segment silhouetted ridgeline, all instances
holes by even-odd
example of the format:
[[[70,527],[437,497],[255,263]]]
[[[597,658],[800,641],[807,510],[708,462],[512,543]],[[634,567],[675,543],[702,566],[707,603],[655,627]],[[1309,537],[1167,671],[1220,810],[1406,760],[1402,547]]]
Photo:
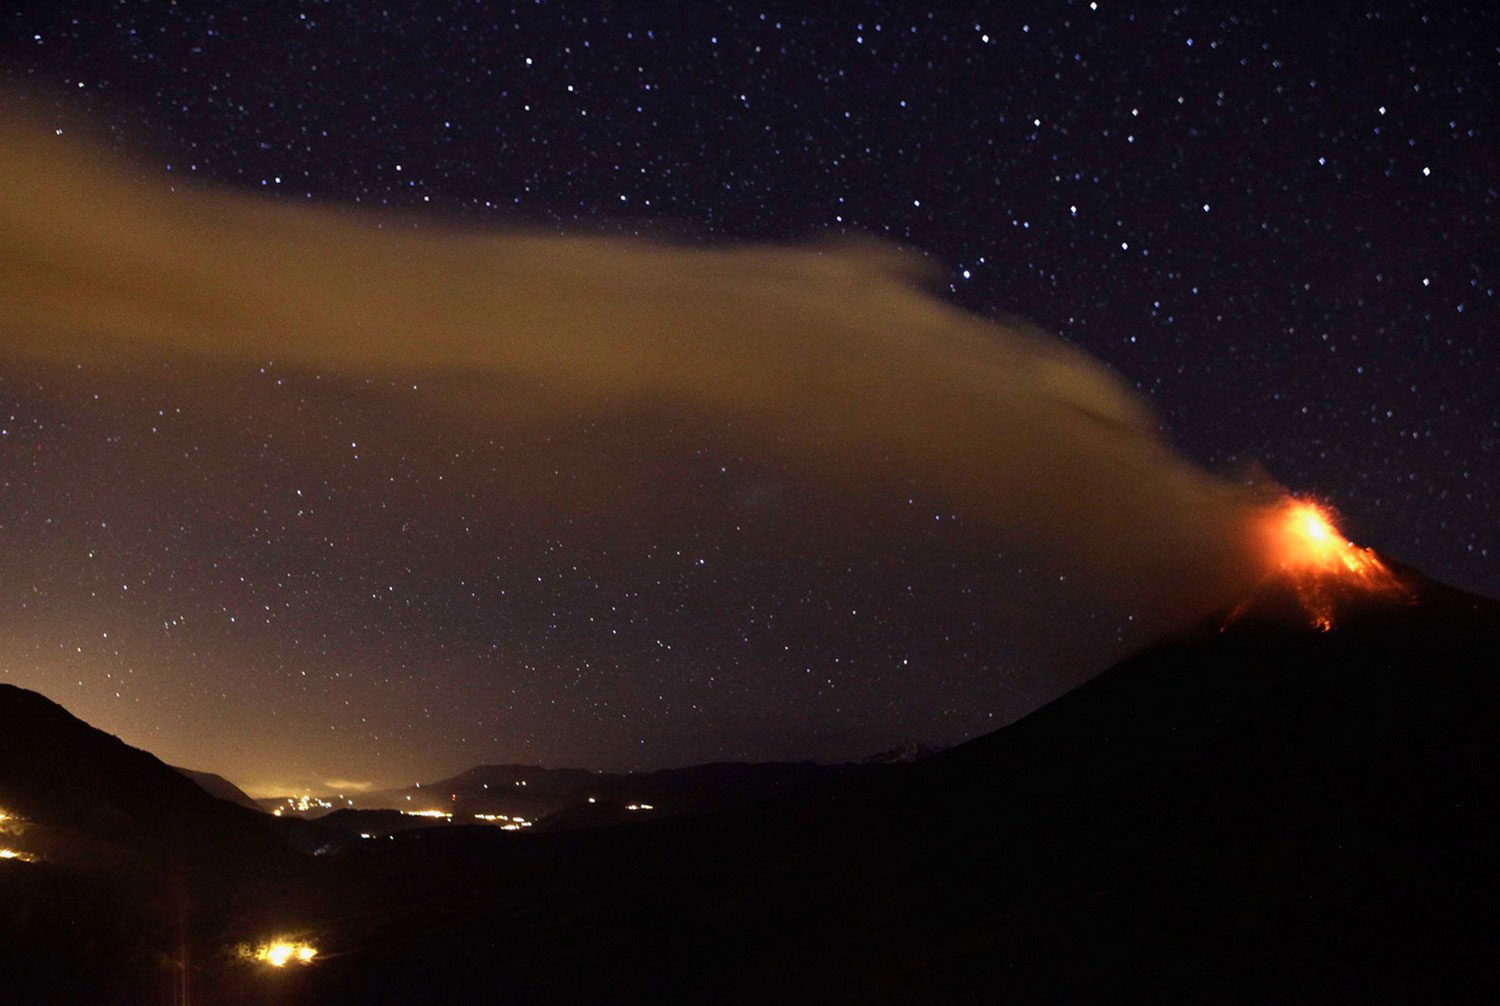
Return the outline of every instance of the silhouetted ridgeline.
[[[700,814],[625,820],[612,800],[569,811],[594,827],[545,833],[440,825],[350,844],[339,854],[300,858],[295,890],[277,889],[275,857],[244,859],[240,889],[207,912],[202,892],[187,929],[193,985],[206,1002],[490,1001],[499,994],[546,1000],[775,999],[892,1000],[1085,999],[1494,1001],[1499,994],[1496,801],[1500,604],[1450,590],[1401,569],[1408,593],[1343,601],[1331,632],[1289,619],[1275,594],[1152,646],[1014,725],[925,760],[840,775],[789,795]],[[163,806],[207,847],[230,838],[255,847],[254,815],[168,781],[160,762],[89,729],[49,702],[11,688],[0,694],[0,796],[22,814],[130,845],[165,829],[140,807]],[[169,899],[130,905],[82,871],[45,863],[5,864],[8,934],[38,943],[49,966],[28,972],[52,996],[136,987],[161,969]],[[319,946],[313,964],[276,971],[235,960],[225,948],[293,927]],[[144,919],[126,954],[111,955],[112,913]],[[104,913],[82,945],[69,930],[80,912]],[[82,746],[69,763],[56,738],[65,734]],[[28,760],[35,745],[51,745],[52,765]],[[62,969],[73,954],[90,967]]]

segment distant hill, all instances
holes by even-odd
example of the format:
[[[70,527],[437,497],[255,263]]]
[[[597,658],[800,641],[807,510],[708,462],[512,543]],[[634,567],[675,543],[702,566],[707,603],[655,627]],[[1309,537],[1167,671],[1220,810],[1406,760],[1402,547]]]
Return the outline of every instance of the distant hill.
[[[922,760],[942,752],[947,748],[912,742],[869,755],[861,760],[863,764],[888,764],[909,763]]]
[[[810,762],[716,763],[649,772],[614,774],[572,768],[552,769],[521,765],[482,765],[434,783],[361,795],[356,802],[361,809],[440,810],[453,813],[456,820],[472,820],[476,814],[518,816],[534,822],[574,808],[580,808],[562,819],[578,823],[606,820],[602,812],[583,809],[590,798],[609,805],[649,805],[654,817],[696,814],[791,795],[836,782],[879,773],[888,762],[871,760],[861,763],[827,765]],[[899,754],[914,755],[918,749],[896,749]]]
[[[361,794],[355,800],[356,807],[363,809],[393,809],[406,811],[439,810],[472,818],[472,814],[501,814],[535,820],[581,800],[596,790],[599,781],[612,777],[583,769],[569,768],[553,769],[517,764],[491,764],[476,766],[454,776],[413,786]]]
[[[173,768],[193,781],[212,796],[259,812],[263,810],[260,804],[227,779],[217,774],[173,766]]]

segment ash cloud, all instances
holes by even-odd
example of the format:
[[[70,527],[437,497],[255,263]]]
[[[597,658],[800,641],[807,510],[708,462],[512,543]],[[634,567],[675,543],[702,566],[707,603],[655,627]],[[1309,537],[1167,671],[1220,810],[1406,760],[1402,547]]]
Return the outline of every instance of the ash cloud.
[[[619,239],[466,230],[423,220],[275,201],[168,182],[23,120],[0,140],[0,336],[12,359],[94,363],[124,369],[158,358],[216,363],[284,365],[338,378],[412,381],[423,387],[410,419],[436,414],[481,444],[499,424],[558,431],[655,410],[704,421],[833,492],[896,491],[915,486],[1003,541],[1022,545],[1128,610],[1165,623],[1225,604],[1255,578],[1254,552],[1243,531],[1260,495],[1200,470],[1172,451],[1145,403],[1115,373],[1067,344],[1022,326],[985,321],[922,291],[922,261],[885,245],[689,247]],[[625,505],[603,484],[568,490],[603,507]],[[617,451],[629,457],[631,425],[623,422]]]

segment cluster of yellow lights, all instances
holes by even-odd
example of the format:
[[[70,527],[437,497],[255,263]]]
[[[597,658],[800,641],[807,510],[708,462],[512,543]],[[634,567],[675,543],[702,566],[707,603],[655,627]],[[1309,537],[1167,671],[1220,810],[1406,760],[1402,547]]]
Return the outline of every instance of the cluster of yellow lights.
[[[525,827],[529,827],[533,823],[521,817],[509,817],[497,814],[473,814],[475,819],[491,823],[499,824],[503,830],[515,831]]]
[[[273,816],[281,817],[284,811],[289,810],[305,813],[309,811],[331,809],[336,805],[330,800],[308,794],[304,794],[300,796],[286,797],[283,802],[286,806],[279,806],[272,810]],[[354,801],[344,798],[342,794],[338,797],[346,805],[352,807]]]
[[[316,957],[317,949],[306,943],[287,941],[278,941],[258,947],[254,954],[254,959],[274,967],[281,968],[292,962],[308,964]]]
[[[329,809],[334,806],[330,801],[307,794],[297,797],[288,797],[286,803],[299,812],[304,812],[315,809]]]
[[[448,819],[452,816],[450,812],[439,810],[402,810],[400,813],[407,816],[414,816],[428,818],[435,818]]]
[[[24,862],[35,862],[35,857],[27,853],[8,848],[0,848],[0,860],[14,860]]]
[[[649,811],[654,810],[654,806],[650,804],[641,803],[637,804],[630,804],[625,808],[629,811]]]

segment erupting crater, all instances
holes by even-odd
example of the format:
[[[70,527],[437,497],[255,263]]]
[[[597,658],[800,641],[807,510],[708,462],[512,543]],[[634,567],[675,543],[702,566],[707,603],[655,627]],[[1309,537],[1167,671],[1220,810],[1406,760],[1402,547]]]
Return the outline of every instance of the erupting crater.
[[[1259,589],[1230,615],[1231,621],[1255,605],[1256,599],[1269,587],[1289,588],[1313,625],[1325,632],[1333,628],[1338,606],[1351,600],[1378,595],[1394,596],[1406,593],[1398,576],[1371,549],[1358,546],[1339,533],[1332,510],[1312,500],[1288,497],[1267,509],[1258,519],[1255,531],[1268,571]]]

